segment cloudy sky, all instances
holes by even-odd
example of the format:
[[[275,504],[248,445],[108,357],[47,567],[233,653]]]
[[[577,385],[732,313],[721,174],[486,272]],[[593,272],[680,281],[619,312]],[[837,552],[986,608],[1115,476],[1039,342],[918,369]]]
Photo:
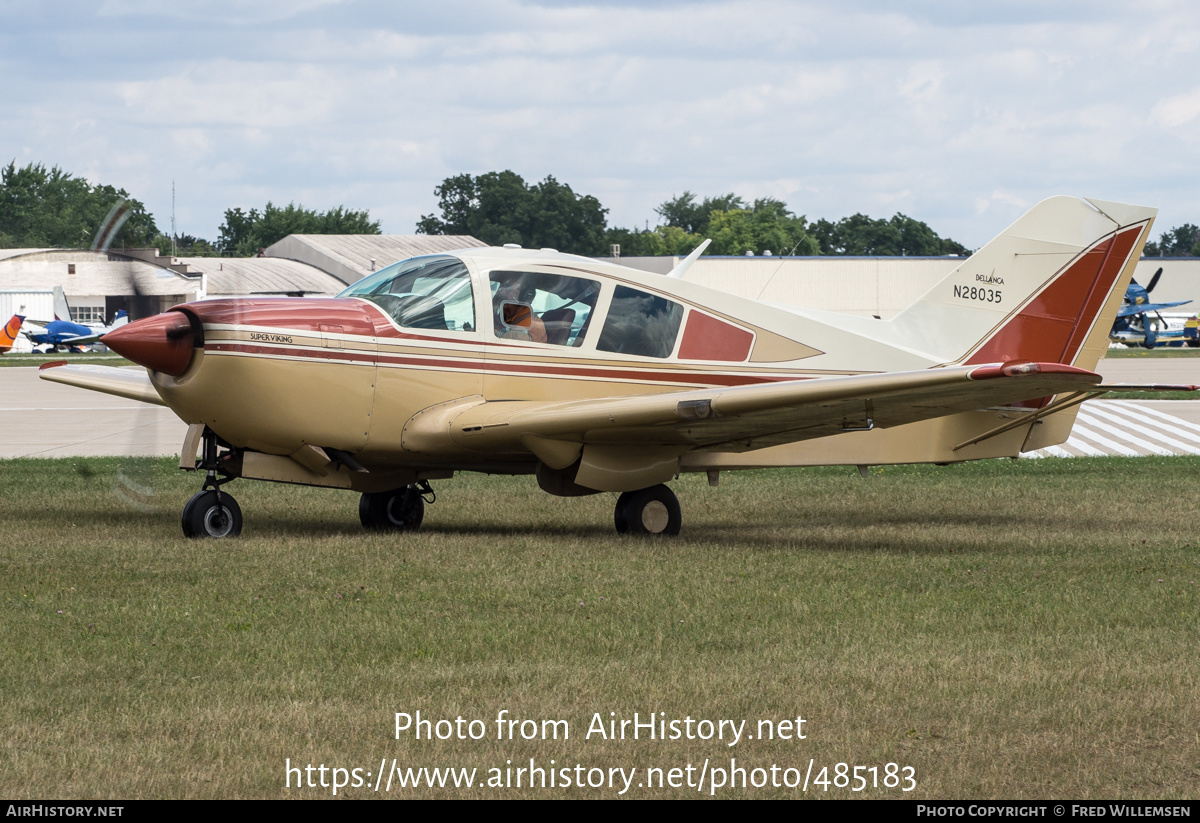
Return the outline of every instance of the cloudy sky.
[[[369,210],[387,233],[411,233],[419,216],[436,211],[435,186],[450,175],[512,169],[532,182],[550,175],[606,205],[611,226],[655,225],[655,205],[683,191],[778,197],[809,218],[906,213],[970,247],[980,246],[1028,207],[1051,194],[1074,194],[1158,206],[1158,230],[1200,220],[1200,7],[1184,0],[1016,0],[1012,2],[799,0],[545,2],[463,0],[372,2],[341,0],[29,2],[0,0],[0,162],[38,162],[128,190],[169,231],[174,180],[178,231],[216,240],[225,209],[294,202],[322,210],[338,205]]]

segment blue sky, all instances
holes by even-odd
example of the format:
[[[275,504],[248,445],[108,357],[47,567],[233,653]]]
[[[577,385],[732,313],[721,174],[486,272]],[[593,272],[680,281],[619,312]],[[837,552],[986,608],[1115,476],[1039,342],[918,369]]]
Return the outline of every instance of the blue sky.
[[[179,232],[215,239],[226,208],[295,203],[322,210],[338,205],[369,210],[387,233],[411,233],[420,215],[436,211],[435,186],[450,175],[512,169],[532,182],[551,175],[608,206],[610,226],[655,225],[655,205],[683,191],[777,197],[808,218],[906,213],[971,247],[979,246],[1044,196],[1072,194],[1157,206],[1159,231],[1200,218],[1200,6],[1183,2],[845,2],[479,2],[225,1],[174,3],[140,0],[38,4],[0,0],[0,162],[39,162],[129,190],[169,230],[173,179]]]

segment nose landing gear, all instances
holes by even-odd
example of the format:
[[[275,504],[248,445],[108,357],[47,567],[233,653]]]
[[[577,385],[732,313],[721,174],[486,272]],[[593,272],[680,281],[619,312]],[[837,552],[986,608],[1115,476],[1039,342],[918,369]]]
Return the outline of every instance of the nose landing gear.
[[[240,534],[242,526],[242,514],[239,506],[233,497],[214,488],[203,490],[193,495],[185,505],[181,515],[181,523],[184,534],[189,538],[202,537],[220,538],[235,537]]]
[[[191,497],[185,505],[181,514],[181,524],[184,535],[190,538],[227,538],[239,536],[242,526],[242,513],[235,499],[229,494],[221,491],[220,486],[235,478],[228,476],[218,478],[218,471],[221,467],[218,458],[218,446],[216,434],[206,428],[203,435],[203,456],[197,468],[207,471],[202,490]]]

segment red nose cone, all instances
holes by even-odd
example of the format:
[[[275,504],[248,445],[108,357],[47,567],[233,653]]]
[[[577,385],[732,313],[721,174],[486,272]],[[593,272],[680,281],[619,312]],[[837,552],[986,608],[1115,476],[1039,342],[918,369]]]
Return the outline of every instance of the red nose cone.
[[[103,344],[130,360],[149,369],[173,376],[183,375],[190,364],[194,346],[194,339],[189,318],[181,312],[171,311],[120,326],[99,339]]]

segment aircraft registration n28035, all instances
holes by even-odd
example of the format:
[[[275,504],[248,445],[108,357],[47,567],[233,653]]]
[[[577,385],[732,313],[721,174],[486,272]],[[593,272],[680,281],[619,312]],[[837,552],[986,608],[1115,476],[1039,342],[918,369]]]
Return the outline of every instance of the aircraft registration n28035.
[[[203,488],[183,507],[183,531],[191,537],[239,534],[243,515],[224,485],[237,477],[357,491],[361,523],[369,529],[413,530],[421,525],[429,483],[464,471],[535,476],[542,490],[561,497],[619,492],[613,520],[619,533],[674,535],[681,531],[681,508],[667,483],[685,472],[706,472],[714,485],[722,471],[762,467],[953,462],[1018,455],[1066,441],[1081,401],[1130,386],[1103,386],[1095,369],[1156,212],[1151,208],[1057,196],[1040,203],[897,316],[882,320],[766,305],[681,279],[699,250],[666,277],[547,249],[477,248],[404,260],[374,273],[333,298],[218,299],[184,304],[109,332],[101,342],[147,369],[144,373],[105,367],[63,366],[43,370],[46,379],[168,406],[189,426],[180,466],[204,473]]]

